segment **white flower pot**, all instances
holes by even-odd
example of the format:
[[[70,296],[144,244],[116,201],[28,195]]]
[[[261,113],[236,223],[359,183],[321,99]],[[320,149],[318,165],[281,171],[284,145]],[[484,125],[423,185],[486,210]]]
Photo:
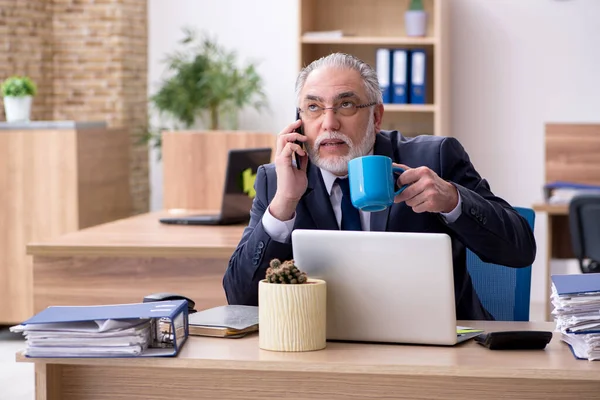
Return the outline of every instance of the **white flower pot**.
[[[259,282],[259,347],[264,350],[291,352],[296,352],[320,350],[326,347],[326,283],[322,280],[308,278],[307,282],[302,284],[283,284],[267,283],[265,279]]]
[[[427,15],[425,11],[410,10],[405,12],[405,27],[407,36],[425,36],[427,31]]]
[[[7,122],[26,122],[30,121],[31,110],[32,100],[32,96],[17,97],[8,96],[4,97],[4,101],[5,113]]]

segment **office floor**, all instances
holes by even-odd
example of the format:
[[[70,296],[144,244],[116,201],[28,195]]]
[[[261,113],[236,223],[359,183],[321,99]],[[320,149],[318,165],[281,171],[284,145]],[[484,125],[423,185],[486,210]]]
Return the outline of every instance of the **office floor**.
[[[0,326],[0,388],[2,388],[0,395],[0,400],[34,400],[35,396],[34,389],[34,369],[33,364],[15,362],[15,356],[16,352],[24,347],[24,341],[21,334],[17,335],[9,332],[7,326]]]

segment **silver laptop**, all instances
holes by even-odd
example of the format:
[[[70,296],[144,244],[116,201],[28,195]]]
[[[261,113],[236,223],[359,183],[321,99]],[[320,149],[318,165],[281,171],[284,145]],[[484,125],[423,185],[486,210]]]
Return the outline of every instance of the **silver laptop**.
[[[292,234],[293,255],[297,266],[311,277],[325,280],[327,284],[327,340],[382,342],[416,344],[453,345],[476,336],[479,332],[457,334],[451,241],[447,234],[317,230],[294,230]]]

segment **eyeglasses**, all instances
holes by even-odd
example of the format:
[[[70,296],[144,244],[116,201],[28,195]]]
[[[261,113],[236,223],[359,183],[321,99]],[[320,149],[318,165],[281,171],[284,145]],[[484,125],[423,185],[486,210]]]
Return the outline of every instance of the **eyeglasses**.
[[[322,107],[315,104],[310,104],[304,109],[298,109],[307,119],[312,120],[319,118],[320,116],[324,114],[326,110],[331,109],[335,113],[344,116],[348,117],[353,115],[357,113],[358,109],[366,108],[377,104],[376,102],[372,102],[367,104],[356,105],[353,101],[343,101],[340,105],[332,107]]]

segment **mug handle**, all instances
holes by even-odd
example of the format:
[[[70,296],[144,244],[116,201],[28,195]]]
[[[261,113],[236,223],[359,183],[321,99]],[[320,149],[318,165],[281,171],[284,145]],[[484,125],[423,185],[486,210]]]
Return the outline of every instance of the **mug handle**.
[[[403,168],[394,166],[392,168],[393,173],[397,173],[401,174],[402,173],[406,171]],[[408,184],[405,184],[397,190],[394,194],[394,196],[396,196],[403,192],[408,186]]]

